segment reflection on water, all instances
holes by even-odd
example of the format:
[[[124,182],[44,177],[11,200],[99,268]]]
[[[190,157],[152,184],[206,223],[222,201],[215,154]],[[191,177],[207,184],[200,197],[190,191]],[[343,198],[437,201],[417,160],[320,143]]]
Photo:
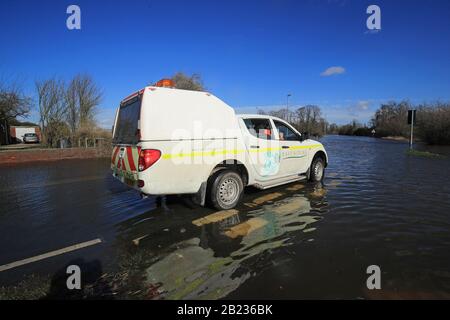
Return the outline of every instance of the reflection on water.
[[[214,299],[221,298],[233,291],[253,275],[260,272],[261,267],[258,263],[258,256],[284,246],[289,246],[298,231],[308,232],[314,230],[310,226],[322,218],[317,215],[311,215],[311,206],[309,200],[300,194],[281,200],[275,204],[265,205],[256,210],[249,211],[246,215],[246,220],[235,219],[239,215],[225,216],[225,220],[216,222],[219,226],[209,225],[203,225],[200,238],[192,238],[175,244],[169,249],[169,253],[146,270],[149,285],[160,284],[161,297],[169,299]],[[220,245],[228,237],[228,241],[236,241],[236,246],[227,246],[235,249],[225,255]],[[266,198],[273,199],[273,195]],[[216,243],[219,245],[216,251]]]

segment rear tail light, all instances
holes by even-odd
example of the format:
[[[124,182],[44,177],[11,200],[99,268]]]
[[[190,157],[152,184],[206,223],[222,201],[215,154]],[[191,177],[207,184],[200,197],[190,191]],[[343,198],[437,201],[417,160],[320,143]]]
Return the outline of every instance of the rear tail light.
[[[138,170],[140,171],[144,171],[145,170],[151,166],[161,157],[161,153],[159,150],[153,149],[145,149],[140,151],[139,158]]]

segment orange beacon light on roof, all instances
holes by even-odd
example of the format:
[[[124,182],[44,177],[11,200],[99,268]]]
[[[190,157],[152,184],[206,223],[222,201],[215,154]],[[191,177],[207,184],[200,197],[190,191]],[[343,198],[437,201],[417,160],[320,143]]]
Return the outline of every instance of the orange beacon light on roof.
[[[175,87],[175,84],[173,80],[169,79],[162,79],[157,82],[156,82],[154,86],[157,87]]]

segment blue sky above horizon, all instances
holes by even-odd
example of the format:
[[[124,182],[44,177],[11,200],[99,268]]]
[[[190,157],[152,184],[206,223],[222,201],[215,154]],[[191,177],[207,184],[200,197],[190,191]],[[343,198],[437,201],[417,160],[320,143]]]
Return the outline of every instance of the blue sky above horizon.
[[[429,1],[376,1],[342,0],[198,1],[37,1],[7,0],[0,3],[0,35],[2,42],[0,53],[0,77],[18,80],[28,94],[35,96],[34,81],[54,76],[69,79],[77,73],[90,73],[103,90],[104,98],[99,108],[97,118],[103,127],[111,127],[115,109],[122,98],[142,87],[179,71],[201,74],[207,89],[232,106],[239,112],[255,112],[258,107],[267,110],[286,106],[286,94],[291,92],[290,107],[308,104],[319,104],[328,121],[343,124],[355,119],[361,122],[367,122],[380,103],[390,100],[408,99],[415,103],[450,99],[450,1],[441,0]],[[371,3],[381,7],[381,31],[374,33],[366,29],[366,9]],[[71,3],[81,7],[81,30],[67,30],[66,25],[66,9]],[[36,121],[38,116],[35,110],[29,120]]]

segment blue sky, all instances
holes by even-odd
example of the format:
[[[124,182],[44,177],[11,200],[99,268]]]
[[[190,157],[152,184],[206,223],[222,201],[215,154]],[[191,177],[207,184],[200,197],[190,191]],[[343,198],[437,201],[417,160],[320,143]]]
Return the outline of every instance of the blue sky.
[[[329,122],[345,123],[355,119],[366,122],[381,102],[393,99],[408,99],[415,102],[450,100],[450,1],[386,1],[330,0],[290,1],[286,0],[254,1],[213,0],[207,1],[77,1],[40,1],[2,0],[0,4],[0,75],[4,78],[19,79],[28,94],[35,96],[34,80],[55,76],[68,79],[79,72],[91,74],[103,90],[104,96],[96,118],[103,127],[111,127],[115,108],[121,99],[139,88],[180,71],[201,73],[207,89],[241,112],[254,112],[257,107],[265,109],[278,108],[286,104],[286,93],[292,93],[290,104],[295,106],[311,103],[319,105]],[[369,32],[366,26],[366,7],[376,3],[381,9],[381,32]],[[81,30],[67,30],[66,25],[66,9],[71,3],[81,7]],[[341,73],[325,76],[324,72],[330,67],[340,67]],[[30,119],[38,120],[35,111]]]

